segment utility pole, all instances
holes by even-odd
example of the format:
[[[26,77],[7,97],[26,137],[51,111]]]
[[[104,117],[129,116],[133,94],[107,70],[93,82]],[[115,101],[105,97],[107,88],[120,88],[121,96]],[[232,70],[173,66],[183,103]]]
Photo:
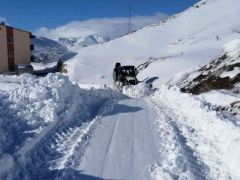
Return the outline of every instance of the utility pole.
[[[129,35],[132,31],[132,5],[130,1],[129,3],[129,15],[128,28],[128,33]]]

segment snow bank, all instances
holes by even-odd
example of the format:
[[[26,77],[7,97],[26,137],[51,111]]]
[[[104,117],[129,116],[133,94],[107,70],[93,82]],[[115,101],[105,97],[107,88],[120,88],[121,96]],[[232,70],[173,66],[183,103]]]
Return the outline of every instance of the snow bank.
[[[31,62],[31,66],[32,65],[34,70],[36,71],[37,70],[42,70],[50,68],[53,68],[57,66],[57,61],[49,63],[47,63],[43,62],[45,63],[40,62],[36,63],[37,62]]]
[[[130,97],[135,98],[139,98],[143,97],[148,96],[153,93],[153,90],[151,89],[149,84],[141,83],[137,84],[139,85],[131,86],[127,86],[123,87],[123,94],[124,94]]]
[[[222,107],[228,106],[232,103],[240,101],[240,97],[236,94],[231,94],[230,92],[223,90],[212,90],[212,91],[205,93],[203,93],[197,96],[204,102],[207,102],[211,104],[211,105],[218,106],[224,106]]]
[[[0,172],[0,178],[6,177],[11,168],[12,159],[16,159],[16,157],[6,159],[6,157],[16,156],[21,157],[20,165],[18,166],[24,166],[21,162],[26,161],[26,156],[30,151],[34,151],[34,149],[45,137],[48,134],[57,126],[74,122],[79,124],[87,118],[91,118],[100,106],[106,101],[125,97],[123,95],[114,91],[109,88],[101,89],[96,89],[92,88],[88,90],[81,89],[78,85],[74,85],[69,81],[68,77],[52,74],[50,74],[43,78],[37,78],[33,76],[26,76],[21,81],[21,85],[10,92],[0,91],[0,162],[9,162],[9,167],[10,169],[6,168]],[[9,156],[2,156],[5,152]],[[17,166],[15,163],[15,172],[16,170]],[[29,156],[27,159],[32,159]]]
[[[105,89],[99,90],[93,88],[89,90],[80,89],[77,85],[73,85],[68,79],[67,77],[58,75],[51,74],[43,78],[38,78],[32,77],[26,78],[21,82],[22,86],[14,90],[10,95],[10,100],[16,104],[19,108],[20,105],[25,106],[25,111],[19,112],[19,116],[27,112],[28,116],[32,115],[28,112],[35,112],[33,113],[42,119],[37,120],[29,116],[29,123],[33,124],[32,119],[35,122],[40,122],[41,120],[45,122],[57,120],[60,114],[73,110],[72,108],[81,108],[85,109],[87,107],[82,107],[81,105],[85,104],[85,105],[97,103],[98,99],[108,99],[113,98],[120,97],[120,94],[116,95],[116,93],[110,89]],[[82,109],[77,109],[74,111],[81,110]]]
[[[156,165],[157,166],[153,167],[151,174],[151,178],[154,180],[173,180],[172,176],[167,172],[160,166]]]
[[[160,90],[153,97],[156,101],[160,99],[173,109],[173,112],[177,114],[176,122],[178,123],[181,128],[182,133],[187,137],[187,141],[188,145],[198,153],[200,157],[203,161],[210,169],[213,179],[239,179],[240,177],[239,165],[240,159],[240,128],[232,123],[231,119],[222,116],[218,114],[205,104],[198,100],[196,97],[189,94],[185,94],[181,93],[179,89],[175,87],[169,89],[165,86],[162,86]]]
[[[21,76],[13,75],[0,75],[0,90],[9,91],[10,91],[20,86],[22,84],[20,83],[22,79],[30,75],[28,74],[24,73],[26,74],[19,75]]]

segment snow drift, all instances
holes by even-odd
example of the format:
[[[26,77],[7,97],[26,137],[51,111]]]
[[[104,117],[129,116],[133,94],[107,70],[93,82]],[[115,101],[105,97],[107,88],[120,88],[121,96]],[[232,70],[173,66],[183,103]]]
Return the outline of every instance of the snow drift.
[[[154,101],[158,102],[162,102],[167,105],[166,110],[166,111],[170,117],[173,117],[175,122],[180,129],[181,133],[186,137],[187,145],[190,146],[199,157],[199,160],[204,162],[209,168],[210,173],[208,178],[213,179],[239,179],[240,175],[238,165],[240,161],[239,146],[240,148],[240,131],[239,126],[234,123],[232,118],[223,116],[215,111],[209,106],[207,102],[203,102],[196,97],[192,95],[186,94],[180,92],[179,88],[175,87],[169,88],[163,85],[159,91],[155,93],[153,97]],[[171,111],[167,110],[170,106]],[[157,176],[158,172],[155,173]]]
[[[0,145],[0,151],[1,155],[0,160],[0,166],[6,168],[1,168],[0,175],[1,179],[14,177],[18,178],[23,171],[25,172],[22,179],[35,178],[41,179],[42,175],[47,176],[48,168],[49,168],[48,161],[44,161],[46,169],[40,166],[37,157],[39,154],[43,145],[45,148],[50,145],[43,143],[49,139],[54,141],[54,136],[63,128],[70,128],[73,123],[77,126],[81,127],[86,122],[92,118],[97,114],[98,108],[107,101],[122,98],[124,98],[124,96],[107,88],[105,89],[95,89],[93,88],[89,90],[80,89],[77,85],[72,84],[67,78],[59,75],[50,74],[43,78],[37,78],[33,76],[27,76],[22,79],[21,85],[9,93],[5,91],[0,91],[0,128],[1,132]],[[27,168],[33,161],[35,163],[28,168]]]

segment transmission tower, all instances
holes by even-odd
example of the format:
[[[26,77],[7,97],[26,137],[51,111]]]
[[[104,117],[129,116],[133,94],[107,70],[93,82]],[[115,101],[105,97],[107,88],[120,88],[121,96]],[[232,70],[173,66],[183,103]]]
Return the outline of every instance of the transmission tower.
[[[132,5],[130,1],[129,6],[129,15],[128,28],[128,33],[129,35],[132,31]]]

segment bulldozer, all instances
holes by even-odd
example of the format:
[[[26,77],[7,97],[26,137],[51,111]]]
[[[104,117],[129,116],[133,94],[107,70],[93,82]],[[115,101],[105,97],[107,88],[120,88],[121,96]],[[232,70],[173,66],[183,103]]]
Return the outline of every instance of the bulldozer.
[[[131,85],[137,85],[139,81],[138,81],[136,77],[137,73],[137,68],[136,70],[135,66],[121,66],[119,67],[120,75],[120,82],[124,85],[122,86]]]
[[[138,72],[135,66],[121,66],[121,64],[120,63],[116,63],[115,68],[113,72],[113,77],[116,90],[117,89],[121,90],[123,86],[132,85],[137,85],[139,82],[136,77]]]

